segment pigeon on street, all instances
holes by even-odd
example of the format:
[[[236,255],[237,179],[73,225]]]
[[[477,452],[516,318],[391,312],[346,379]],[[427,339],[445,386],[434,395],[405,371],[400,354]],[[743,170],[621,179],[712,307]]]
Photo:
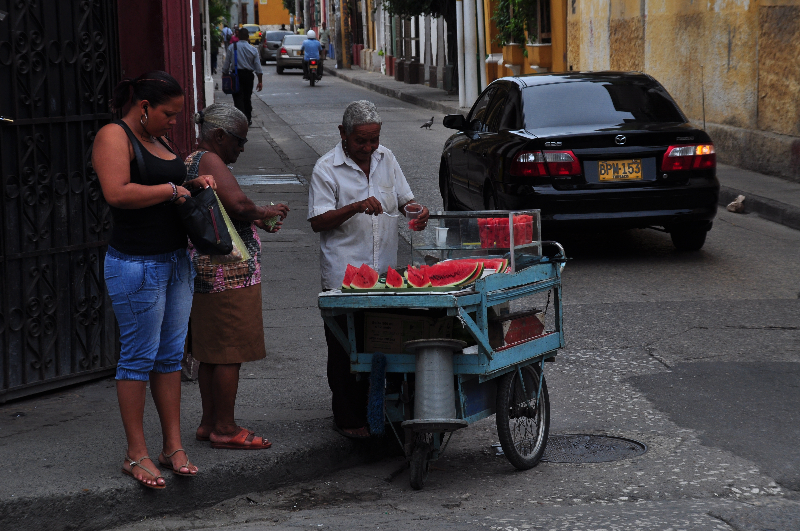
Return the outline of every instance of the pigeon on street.
[[[427,128],[429,131],[434,121],[434,117],[432,116],[430,120],[424,123],[420,128]]]

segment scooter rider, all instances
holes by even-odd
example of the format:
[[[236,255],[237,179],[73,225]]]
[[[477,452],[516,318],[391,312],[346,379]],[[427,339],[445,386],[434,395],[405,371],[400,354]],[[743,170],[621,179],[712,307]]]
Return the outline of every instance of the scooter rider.
[[[303,62],[304,79],[308,80],[308,63],[310,59],[320,60],[320,50],[322,47],[321,43],[316,38],[316,34],[312,29],[307,32],[307,38],[302,44],[301,49],[304,53]]]

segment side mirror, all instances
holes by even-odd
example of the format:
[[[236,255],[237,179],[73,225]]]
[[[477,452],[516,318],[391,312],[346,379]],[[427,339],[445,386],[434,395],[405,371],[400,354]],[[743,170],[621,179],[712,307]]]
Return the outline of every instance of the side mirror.
[[[444,117],[443,122],[444,127],[461,131],[465,131],[467,129],[468,125],[464,116],[460,114],[454,114],[452,115],[448,115]]]

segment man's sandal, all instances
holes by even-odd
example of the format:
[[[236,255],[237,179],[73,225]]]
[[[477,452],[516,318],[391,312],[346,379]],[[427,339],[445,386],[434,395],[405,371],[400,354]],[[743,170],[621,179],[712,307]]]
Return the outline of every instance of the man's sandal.
[[[184,449],[180,448],[169,454],[163,452],[159,455],[158,460],[161,465],[170,468],[174,474],[182,476],[192,477],[196,476],[197,472],[191,473],[190,463],[188,456],[185,464],[181,465],[176,469],[172,460],[172,456],[179,452],[183,451],[185,453]],[[185,473],[181,471],[182,468],[186,468],[190,471]]]
[[[165,489],[166,485],[164,484],[158,485],[158,479],[164,480],[163,476],[159,475],[140,463],[146,459],[153,461],[146,455],[135,461],[126,455],[125,458],[126,463],[131,467],[130,470],[122,468],[122,473],[135,479],[140,484],[145,487],[157,490]],[[138,466],[152,476],[156,483],[152,484],[147,483],[144,478],[137,478],[133,473],[133,468]]]

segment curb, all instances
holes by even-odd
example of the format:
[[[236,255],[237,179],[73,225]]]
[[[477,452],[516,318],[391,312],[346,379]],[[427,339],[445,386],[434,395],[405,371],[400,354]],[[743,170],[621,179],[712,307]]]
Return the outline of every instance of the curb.
[[[168,487],[163,491],[150,490],[135,484],[131,478],[124,487],[108,488],[90,492],[50,495],[0,501],[0,521],[5,529],[20,531],[38,531],[45,529],[56,531],[80,530],[95,531],[115,527],[123,524],[175,513],[177,507],[185,514],[198,509],[211,506],[231,498],[313,479],[337,470],[388,457],[397,446],[397,441],[389,441],[382,437],[367,441],[333,440],[324,436],[331,430],[329,420],[302,426],[306,442],[314,432],[313,440],[303,448],[283,454],[274,454],[262,460],[254,459],[243,462],[224,464],[203,468],[196,478],[181,478],[166,472]],[[101,476],[111,473],[110,469],[100,471]]]
[[[790,228],[796,230],[800,230],[800,208],[768,198],[763,197],[738,189],[722,185],[720,186],[719,205],[724,206],[731,202],[739,195],[745,195],[745,213],[754,213],[767,220]]]
[[[445,114],[457,114],[462,112],[458,107],[443,103],[429,100],[415,95],[409,94],[404,91],[387,87],[368,81],[354,77],[348,76],[335,69],[328,67],[324,67],[324,72],[349,82],[355,85],[363,87],[373,91],[402,101]]]

